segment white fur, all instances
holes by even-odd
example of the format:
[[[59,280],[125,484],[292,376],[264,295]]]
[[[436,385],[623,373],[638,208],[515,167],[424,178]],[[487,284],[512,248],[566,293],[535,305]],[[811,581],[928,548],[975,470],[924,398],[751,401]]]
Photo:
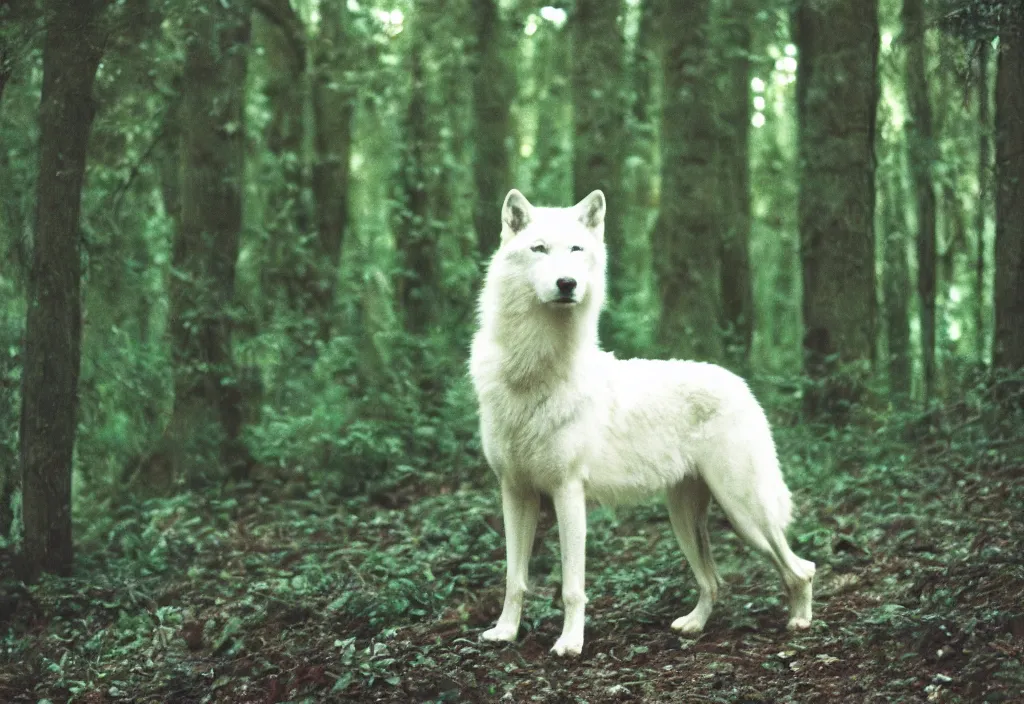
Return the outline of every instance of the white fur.
[[[742,379],[717,365],[689,361],[619,360],[599,348],[597,328],[605,291],[604,196],[597,190],[573,208],[536,208],[516,190],[510,192],[502,209],[502,245],[490,262],[480,300],[479,329],[472,343],[470,370],[480,405],[481,433],[485,457],[500,480],[507,547],[507,580],[504,608],[496,626],[482,635],[484,640],[511,641],[517,636],[541,492],[552,496],[559,524],[565,614],[564,630],[552,650],[560,655],[578,655],[583,647],[586,497],[609,503],[636,501],[665,490],[673,529],[701,590],[696,608],[671,624],[682,633],[698,633],[708,620],[720,581],[710,551],[706,522],[709,498],[716,498],[740,536],[771,560],[780,573],[790,601],[790,629],[808,628],[811,618],[811,585],[816,566],[792,554],[784,535],[791,518],[791,498],[780,471],[771,431],[764,412]],[[573,302],[560,301],[559,278],[576,280]]]

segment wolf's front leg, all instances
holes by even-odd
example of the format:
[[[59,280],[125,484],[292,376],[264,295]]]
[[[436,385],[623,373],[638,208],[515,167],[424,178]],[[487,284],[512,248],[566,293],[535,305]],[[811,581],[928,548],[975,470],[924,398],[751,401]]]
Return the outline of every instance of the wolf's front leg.
[[[516,638],[520,622],[523,600],[527,585],[529,559],[535,535],[539,510],[539,497],[536,492],[514,488],[506,481],[502,481],[502,504],[506,540],[507,566],[506,590],[503,610],[495,627],[483,633],[480,638],[490,641],[512,641]]]
[[[552,649],[555,654],[575,656],[581,653],[584,641],[585,597],[585,565],[586,509],[584,490],[581,483],[576,482],[565,485],[554,493],[553,497],[558,523],[562,562],[563,597],[565,617],[562,633]]]

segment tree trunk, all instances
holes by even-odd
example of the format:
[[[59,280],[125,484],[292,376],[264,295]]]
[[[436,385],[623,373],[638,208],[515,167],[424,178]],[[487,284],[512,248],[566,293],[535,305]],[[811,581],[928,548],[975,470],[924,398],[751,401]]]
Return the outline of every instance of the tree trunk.
[[[32,25],[30,18],[34,18],[36,10],[35,3],[30,0],[0,0],[0,101],[8,83],[14,72],[16,58],[20,53],[27,54],[23,49],[27,46],[28,38]]]
[[[174,409],[163,447],[170,454],[173,476],[201,477],[183,465],[186,458],[196,460],[194,467],[203,466],[217,451],[224,466],[236,478],[245,476],[252,461],[241,439],[242,414],[231,344],[234,284],[241,226],[244,155],[244,93],[250,25],[248,6],[238,3],[227,5],[210,0],[206,12],[197,12],[190,17],[183,80],[180,204],[179,226],[171,257],[175,272],[170,285],[171,332],[174,373]]]
[[[898,160],[884,181],[882,196],[882,221],[884,229],[884,263],[883,272],[884,318],[888,343],[887,362],[890,393],[896,406],[904,406],[910,397],[912,389],[912,377],[910,323],[910,274],[906,248],[906,224],[902,212],[905,197],[901,183],[901,165]]]
[[[751,100],[750,91],[750,54],[752,46],[751,24],[755,13],[755,3],[751,0],[733,0],[725,9],[721,19],[724,59],[725,88],[719,96],[720,116],[723,131],[720,158],[720,182],[722,202],[721,243],[722,306],[728,356],[742,368],[747,365],[752,344],[755,314],[749,258],[751,215],[749,133]]]
[[[349,198],[350,164],[354,108],[352,95],[345,76],[351,54],[348,47],[347,10],[342,0],[321,4],[321,33],[315,52],[314,109],[316,125],[313,182],[317,232],[317,270],[311,287],[312,313],[319,321],[319,338],[326,340],[331,336],[334,303],[342,251],[349,225]]]
[[[44,5],[47,15],[43,54],[43,82],[40,109],[40,151],[35,234],[30,275],[25,337],[20,438],[23,496],[24,545],[23,578],[32,582],[42,571],[68,575],[72,570],[71,479],[76,426],[81,335],[81,300],[80,209],[88,140],[95,111],[92,88],[102,52],[100,16],[106,4],[105,0],[50,0]]]
[[[406,329],[413,334],[424,334],[436,319],[439,279],[438,244],[430,209],[430,185],[432,181],[428,163],[434,151],[429,112],[428,85],[424,54],[427,43],[428,16],[419,16],[405,30],[410,33],[409,57],[410,92],[405,121],[405,137],[399,177],[402,201],[397,215],[396,242],[402,266],[398,278],[397,292]]]
[[[654,182],[656,174],[658,151],[658,121],[657,86],[661,79],[660,62],[660,41],[659,16],[653,0],[643,0],[638,10],[640,14],[631,68],[632,82],[635,92],[632,110],[631,147],[628,162],[624,167],[628,174],[627,182],[632,186],[632,200],[630,217],[623,225],[634,243],[632,247],[645,253],[645,259],[649,250],[648,234],[650,214],[655,199]],[[650,264],[645,263],[641,270],[649,272]],[[629,276],[637,276],[635,269]]]
[[[656,83],[660,78],[659,68],[660,40],[661,33],[659,26],[660,16],[657,6],[657,0],[640,0],[640,13],[633,57],[632,75],[635,93],[632,112],[635,123],[648,134],[654,134],[656,118],[654,98]]]
[[[986,309],[985,262],[986,254],[985,235],[990,194],[991,166],[991,128],[989,82],[989,51],[990,45],[988,41],[979,41],[977,89],[979,138],[978,145],[978,178],[979,190],[975,206],[975,222],[974,226],[976,239],[975,264],[975,337],[977,362],[984,365],[988,359],[988,351],[985,318]]]
[[[20,398],[17,392],[22,365],[20,355],[2,354],[0,358],[0,537],[10,539],[15,517],[14,495],[21,486],[21,471],[17,441],[18,413],[20,409]],[[3,347],[16,349],[20,341],[22,324],[12,315],[0,315],[0,343]]]
[[[288,317],[290,331],[301,343],[309,332],[304,326],[309,294],[306,284],[315,257],[302,245],[311,223],[303,201],[306,189],[304,153],[307,51],[305,28],[288,0],[256,0],[254,5],[259,11],[254,17],[253,38],[262,50],[260,63],[265,77],[264,92],[271,111],[263,133],[271,165],[263,177],[268,182],[262,193],[266,249],[265,259],[260,271],[262,287],[262,318],[266,324],[284,299],[288,310],[298,314]]]
[[[831,413],[841,416],[860,395],[874,355],[876,304],[874,282],[874,141],[878,87],[879,24],[876,3],[826,3],[803,0],[795,11],[794,34],[799,51],[797,106],[799,126],[800,199],[799,206],[802,269],[805,370],[815,382],[805,395],[805,410],[812,416]],[[834,374],[842,366],[844,374]]]
[[[0,46],[0,100],[2,100],[3,92],[13,72],[13,62],[6,46]]]
[[[0,34],[0,101],[2,101],[4,90],[13,73],[13,52],[10,47],[6,36]],[[0,21],[5,23],[9,21],[6,16],[6,2],[0,0]]]
[[[995,141],[996,147],[995,333],[993,362],[995,366],[1013,370],[1024,369],[1024,9],[1018,9],[1007,17],[1000,31],[996,85]]]
[[[626,203],[620,192],[622,177],[622,159],[627,140],[625,116],[625,41],[619,17],[624,5],[619,0],[576,0],[575,9],[570,18],[571,69],[571,86],[573,110],[573,182],[574,202],[578,202],[594,189],[602,189],[608,203],[605,227],[605,238],[608,248],[608,301],[612,307],[619,302],[626,287],[623,221],[626,211]]]
[[[911,175],[913,180],[917,219],[917,252],[918,266],[917,285],[920,303],[920,314],[924,393],[924,404],[929,404],[934,395],[936,378],[936,303],[937,289],[936,202],[931,173],[934,156],[934,144],[932,118],[926,73],[925,25],[923,0],[903,0],[902,20],[906,46],[905,78],[907,90],[909,119],[906,125]]]
[[[505,194],[512,186],[511,163],[508,143],[513,131],[510,108],[516,94],[516,76],[510,54],[510,34],[503,21],[497,0],[475,0],[472,4],[475,26],[476,42],[473,81],[473,103],[476,153],[473,166],[476,191],[474,222],[480,253],[487,258],[497,249],[500,242],[500,210]]]
[[[550,26],[543,26],[537,31],[535,64],[536,68],[538,125],[535,134],[534,161],[531,183],[536,195],[536,202],[557,205],[563,204],[573,197],[571,160],[572,102],[569,92],[569,82],[564,69],[569,60],[569,44],[562,32]]]
[[[934,371],[933,396],[941,396],[943,387],[943,359],[954,359],[961,356],[958,352],[959,341],[952,340],[948,333],[948,325],[944,323],[950,313],[950,291],[957,278],[958,260],[966,258],[969,250],[967,208],[954,180],[946,178],[939,188],[940,230],[937,236],[937,243],[944,243],[944,247],[938,247],[936,254],[936,317],[935,333],[936,349]]]
[[[718,134],[712,109],[713,71],[709,38],[710,4],[707,0],[665,0],[661,21],[664,34],[663,95],[661,146],[662,173],[660,210],[652,237],[654,269],[661,308],[657,332],[658,343],[666,354],[706,360],[720,360],[723,352],[720,330],[721,311],[720,220],[716,154]]]
[[[0,355],[0,537],[8,538],[15,518],[14,495],[21,485],[17,443],[17,427],[20,402],[15,391],[21,371],[20,356]],[[18,0],[0,0],[0,115],[2,115],[4,90],[14,73],[15,59],[23,38],[25,23],[22,15],[25,3]],[[0,348],[19,345],[22,324],[9,315],[0,315]],[[0,231],[17,229],[14,220],[7,212],[0,212]],[[5,154],[0,154],[0,172],[9,169],[9,157]],[[14,280],[19,289],[23,271],[16,271]],[[6,270],[23,270],[17,261]],[[9,185],[0,179],[0,191]]]

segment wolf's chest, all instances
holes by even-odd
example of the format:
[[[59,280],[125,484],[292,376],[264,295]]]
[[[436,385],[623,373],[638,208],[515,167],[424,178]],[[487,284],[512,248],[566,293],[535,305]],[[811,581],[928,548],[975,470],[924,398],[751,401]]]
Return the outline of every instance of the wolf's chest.
[[[482,431],[485,448],[491,467],[501,475],[522,475],[539,484],[545,484],[577,465],[586,443],[582,428],[587,422],[588,413],[586,399],[579,394],[514,394],[507,393],[481,399]]]

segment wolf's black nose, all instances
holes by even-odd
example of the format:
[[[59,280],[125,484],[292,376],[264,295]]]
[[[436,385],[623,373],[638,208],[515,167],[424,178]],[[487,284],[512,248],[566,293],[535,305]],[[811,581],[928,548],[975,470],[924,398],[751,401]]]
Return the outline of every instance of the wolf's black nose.
[[[570,294],[575,290],[577,283],[575,279],[571,278],[560,278],[555,282],[560,292],[565,295]]]

